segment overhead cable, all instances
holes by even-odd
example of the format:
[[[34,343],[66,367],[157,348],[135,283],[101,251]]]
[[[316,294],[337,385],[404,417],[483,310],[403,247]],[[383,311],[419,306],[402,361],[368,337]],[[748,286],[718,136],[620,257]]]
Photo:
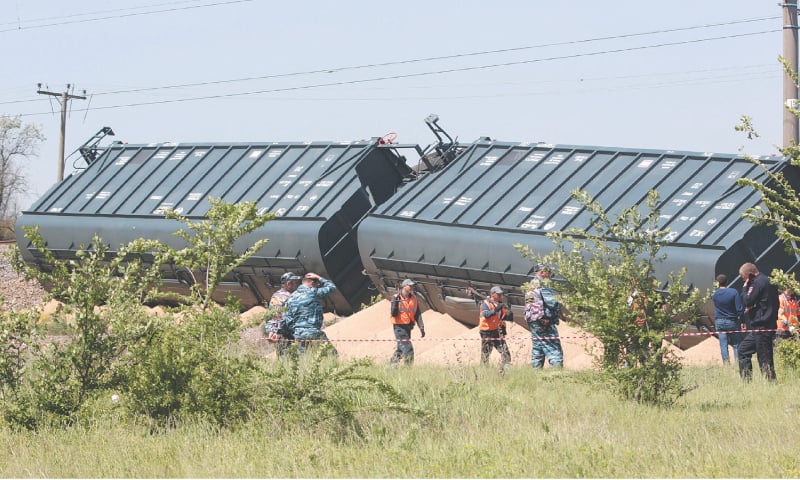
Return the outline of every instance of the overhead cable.
[[[74,13],[67,15],[63,15],[48,17],[42,17],[29,19],[23,21],[18,17],[16,21],[8,22],[0,22],[0,26],[9,25],[21,25],[21,23],[29,23],[55,20],[78,17],[101,14],[126,11],[137,10],[146,8],[159,7],[170,5],[193,3],[197,3],[204,0],[180,0],[182,1],[164,2],[156,4],[141,5],[136,7],[120,8],[78,13]]]
[[[226,1],[220,1],[206,4],[171,8],[142,12],[138,12],[116,15],[93,18],[85,19],[68,20],[59,22],[36,25],[24,26],[20,25],[13,28],[0,29],[0,33],[4,33],[32,29],[50,27],[71,24],[84,23],[105,20],[131,17],[186,10],[225,5],[240,3],[252,2],[255,0],[228,0]]]
[[[101,110],[154,105],[237,97],[271,93],[360,84],[390,80],[413,78],[496,68],[552,61],[587,57],[665,47],[684,45],[703,42],[747,37],[771,33],[780,32],[780,28],[763,31],[672,42],[623,48],[534,59],[455,68],[424,72],[412,73],[343,81],[275,88],[250,91],[160,100],[94,107],[94,110]],[[21,116],[31,116],[49,114],[46,112],[39,113],[21,114]]]
[[[303,71],[237,78],[180,84],[99,92],[95,95],[105,95],[141,92],[164,89],[186,88],[249,81],[328,73],[335,73],[352,70],[365,69],[454,59],[514,52],[551,47],[573,45],[594,42],[623,39],[636,37],[701,29],[779,19],[779,16],[773,16],[716,23],[650,31],[574,40],[499,49],[412,59],[338,67],[329,67]]]

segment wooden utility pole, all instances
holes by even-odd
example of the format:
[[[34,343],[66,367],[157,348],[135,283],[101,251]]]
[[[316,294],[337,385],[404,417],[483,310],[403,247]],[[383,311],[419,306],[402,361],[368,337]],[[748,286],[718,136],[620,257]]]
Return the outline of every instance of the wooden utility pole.
[[[797,4],[796,0],[790,0],[780,4],[783,10],[783,57],[793,73],[798,73],[798,37]],[[796,82],[788,73],[784,73],[783,86],[783,97],[784,101],[783,116],[783,147],[785,148],[798,143],[798,125],[800,119],[785,107],[790,107],[794,109],[800,108],[798,104],[798,87]]]
[[[68,93],[72,85],[68,84],[66,89],[63,93],[52,92],[41,90],[41,85],[39,83],[37,93],[39,94],[48,95],[61,98],[61,114],[60,137],[57,176],[57,181],[59,182],[63,180],[65,159],[64,154],[66,123],[67,106],[69,100],[78,99],[82,100],[86,99],[84,90],[84,96],[79,96]]]

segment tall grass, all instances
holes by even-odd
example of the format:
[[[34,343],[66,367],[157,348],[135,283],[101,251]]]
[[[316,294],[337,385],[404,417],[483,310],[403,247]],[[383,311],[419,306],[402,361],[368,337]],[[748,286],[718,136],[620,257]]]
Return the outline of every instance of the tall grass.
[[[364,437],[341,437],[300,423],[287,424],[274,417],[254,418],[247,426],[222,430],[198,423],[184,424],[168,432],[152,433],[148,426],[136,424],[122,417],[110,400],[95,422],[65,429],[30,432],[1,431],[4,446],[0,451],[0,477],[13,477],[525,477],[800,477],[800,458],[796,452],[800,441],[800,379],[789,372],[779,372],[779,382],[771,385],[756,375],[752,383],[742,383],[734,367],[692,367],[683,371],[689,382],[698,386],[671,408],[656,408],[619,400],[602,385],[602,377],[595,372],[537,371],[522,366],[510,368],[502,378],[493,367],[468,366],[454,367],[417,366],[395,369],[376,364],[369,372],[388,381],[429,414],[413,418],[379,414],[364,419]]]

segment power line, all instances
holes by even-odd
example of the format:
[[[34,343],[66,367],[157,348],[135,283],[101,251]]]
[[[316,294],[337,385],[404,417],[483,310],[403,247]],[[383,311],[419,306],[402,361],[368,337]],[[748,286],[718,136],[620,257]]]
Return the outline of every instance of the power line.
[[[125,104],[94,107],[95,110],[102,110],[164,104],[245,96],[270,93],[305,90],[318,88],[351,85],[400,79],[414,78],[428,76],[488,69],[560,60],[588,57],[617,53],[622,53],[647,49],[691,44],[709,41],[732,39],[779,32],[779,28],[764,31],[705,38],[640,46],[558,56],[535,59],[439,70],[435,71],[413,73],[326,83],[285,87],[244,92],[200,96],[175,99],[160,100]],[[49,115],[50,111],[41,113],[21,114],[21,116]]]
[[[567,92],[562,89],[545,89],[538,91],[510,92],[498,93],[472,94],[435,95],[384,96],[336,97],[270,97],[268,101],[315,102],[377,102],[395,102],[445,100],[494,99],[503,98],[515,98],[567,94],[572,95],[599,92],[607,92],[656,89],[713,84],[729,84],[761,79],[778,78],[778,72],[768,74],[750,75],[745,79],[739,78],[706,78],[650,84],[632,84],[617,86],[599,86],[595,87],[583,86],[578,89],[573,89]]]
[[[507,88],[522,87],[537,87],[574,85],[575,87],[604,89],[609,81],[615,85],[628,85],[645,88],[649,85],[664,86],[714,82],[718,80],[727,82],[746,81],[763,78],[774,78],[782,72],[773,64],[755,64],[742,66],[676,71],[661,71],[638,74],[602,76],[584,76],[572,74],[568,76],[512,80],[491,80],[472,82],[459,82],[458,88],[483,88],[487,86]],[[443,89],[451,90],[455,87],[448,82],[425,82],[424,84],[404,86],[404,91]],[[348,97],[346,98],[367,100],[376,99],[386,100],[401,95],[395,88],[388,86],[371,86],[368,91],[392,90],[392,97]],[[316,97],[287,97],[282,98],[303,100],[310,99],[327,100],[344,99],[340,96]],[[425,97],[430,98],[482,98],[481,95]],[[366,92],[366,88],[359,90]],[[654,79],[657,83],[653,84]]]
[[[118,90],[94,93],[97,96],[130,93],[139,93],[148,91],[205,86],[260,80],[317,74],[322,73],[336,73],[345,71],[401,65],[495,54],[558,46],[562,46],[621,39],[643,36],[726,26],[770,20],[782,18],[778,16],[772,16],[738,20],[650,31],[591,38],[526,46],[456,54],[415,59],[410,59],[387,62],[338,67],[330,67],[304,71],[229,79],[190,83]],[[0,105],[34,102],[40,99],[21,99],[0,102]]]
[[[291,97],[284,100],[302,101],[384,101],[427,100],[493,98],[502,98],[558,94],[563,93],[573,94],[591,92],[607,92],[625,90],[639,90],[713,84],[717,85],[764,79],[774,79],[779,77],[780,72],[754,72],[746,75],[710,76],[694,78],[680,79],[669,81],[628,83],[619,85],[606,86],[602,85],[592,86],[588,85],[581,79],[573,80],[568,92],[560,85],[555,88],[546,88],[551,85],[540,85],[541,89],[533,91],[505,91],[501,93],[438,95],[421,96],[417,95],[401,96],[395,95],[388,97],[375,96],[367,97]],[[428,91],[438,87],[428,87]]]
[[[679,75],[689,75],[701,73],[707,73],[722,72],[734,70],[738,73],[735,76],[749,75],[741,70],[754,69],[759,69],[775,67],[775,64],[751,64],[749,65],[742,65],[714,68],[674,71],[665,71],[639,74],[617,75],[594,77],[582,77],[580,81],[589,81],[587,82],[642,78],[653,77],[659,77]],[[1,105],[20,103],[39,102],[40,98],[25,99],[0,102]],[[551,83],[568,81],[563,79],[549,79],[551,80],[537,81],[526,80],[524,83],[528,85],[532,83]],[[493,85],[498,85],[498,82],[492,82]],[[508,84],[507,81],[501,84]],[[423,88],[430,88],[427,85]],[[767,73],[771,75],[772,71]]]
[[[79,13],[49,17],[43,17],[30,19],[23,22],[19,16],[19,12],[17,9],[17,21],[9,22],[0,22],[0,26],[5,25],[19,25],[22,23],[30,23],[42,21],[54,20],[92,15],[135,10],[146,8],[159,7],[170,5],[191,3],[196,3],[204,0],[181,0],[183,1],[167,2],[156,4],[141,5],[137,7],[121,8]]]
[[[249,81],[289,77],[325,73],[337,73],[345,71],[437,61],[513,52],[557,46],[563,46],[602,41],[623,39],[651,35],[725,26],[769,20],[774,20],[782,17],[775,16],[700,25],[618,35],[549,43],[526,46],[430,57],[339,67],[331,67],[305,71],[230,79],[181,84],[101,92],[94,95],[106,95],[126,93],[135,93],[163,89],[186,88]]]
[[[24,26],[19,26],[15,28],[1,29],[0,33],[5,33],[15,31],[49,27],[106,20],[154,14],[202,8],[214,6],[226,5],[240,3],[251,2],[255,0],[226,0],[207,4],[172,8],[142,12],[131,13],[86,19],[74,20],[52,23],[38,25]]]
[[[577,93],[614,91],[635,89],[640,90],[658,88],[664,88],[710,84],[726,84],[763,79],[778,78],[781,72],[777,71],[767,72],[756,72],[721,75],[716,74],[693,78],[678,79],[667,81],[626,83],[607,86],[602,85],[590,86],[584,80],[601,81],[625,79],[632,79],[637,80],[643,77],[658,77],[664,73],[611,77],[585,78],[577,78],[569,80],[551,80],[528,82],[491,82],[495,86],[529,86],[533,83],[538,83],[542,89],[534,91],[510,91],[506,90],[502,93],[497,93],[430,95],[410,95],[404,96],[397,94],[390,96],[336,96],[270,97],[269,100],[296,101],[383,101],[476,99],[481,98],[501,98],[557,94],[566,93],[573,94]],[[427,92],[439,88],[447,88],[450,93],[453,89],[444,85],[428,85],[423,87]],[[565,88],[547,89],[547,87],[554,83],[563,88],[565,83],[572,84],[567,92]],[[695,71],[695,73],[710,73],[726,69],[714,70],[708,69]]]

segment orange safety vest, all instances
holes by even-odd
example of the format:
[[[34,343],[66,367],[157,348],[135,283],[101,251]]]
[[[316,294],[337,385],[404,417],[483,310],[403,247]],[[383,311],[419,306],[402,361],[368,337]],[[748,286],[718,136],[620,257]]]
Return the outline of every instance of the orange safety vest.
[[[496,313],[489,317],[483,317],[481,313],[479,320],[479,329],[486,331],[494,330],[498,330],[501,322],[500,318],[505,316],[506,310],[505,306],[501,306],[501,314],[500,316]],[[483,301],[486,306],[491,306],[488,299]],[[481,312],[484,311],[482,307]]]
[[[406,298],[401,295],[398,305],[399,312],[397,317],[392,317],[392,324],[415,324],[416,312],[418,308],[418,300],[414,294],[410,298]]]
[[[784,319],[789,325],[798,326],[798,315],[800,315],[800,301],[795,298],[791,298],[782,293],[780,296],[780,302],[778,320],[778,329],[784,330],[788,330],[788,326],[783,325]]]

